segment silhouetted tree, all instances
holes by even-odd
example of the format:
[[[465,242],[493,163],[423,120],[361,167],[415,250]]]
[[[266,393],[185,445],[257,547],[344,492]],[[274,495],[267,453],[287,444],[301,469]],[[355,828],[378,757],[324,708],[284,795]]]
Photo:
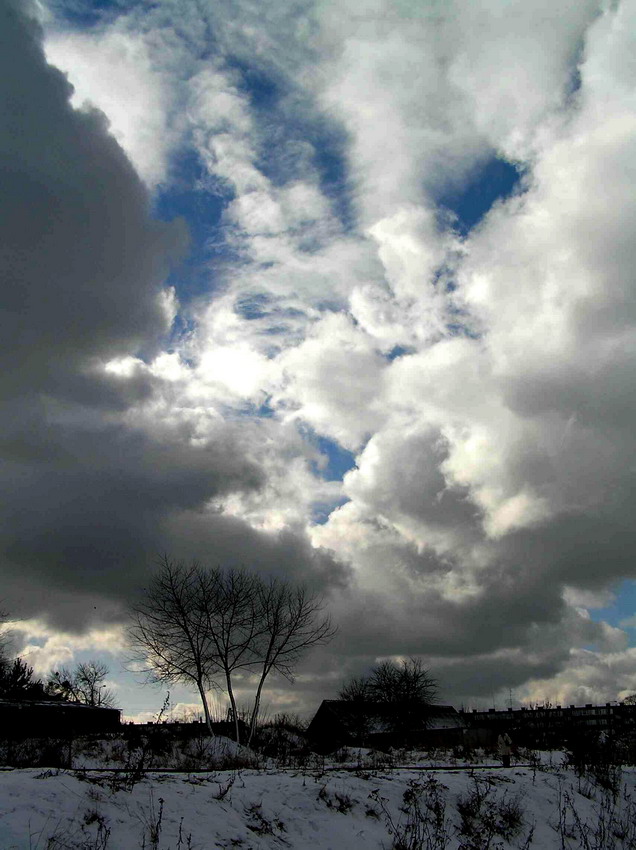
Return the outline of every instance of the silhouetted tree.
[[[145,592],[145,598],[132,608],[128,637],[132,650],[132,662],[146,673],[150,681],[166,683],[179,683],[196,687],[202,703],[205,719],[210,735],[214,735],[207,696],[210,687],[218,687],[215,678],[219,672],[205,618],[201,616],[200,591],[201,583],[199,579],[201,568],[195,563],[189,566],[164,556],[160,563],[160,571],[152,580]]]
[[[371,698],[377,701],[401,704],[428,705],[434,703],[438,690],[438,685],[436,680],[424,666],[421,660],[415,657],[411,657],[398,663],[386,661],[373,668],[368,679],[368,685]]]
[[[312,646],[327,641],[335,633],[328,618],[321,615],[322,601],[304,588],[278,580],[266,581],[247,570],[227,568],[205,568],[194,561],[191,565],[165,557],[161,560],[159,574],[151,581],[144,600],[133,609],[133,621],[129,631],[134,661],[143,663],[151,680],[195,685],[199,693],[210,733],[212,729],[206,693],[211,687],[224,688],[228,693],[235,725],[235,737],[239,741],[239,721],[232,676],[239,670],[258,672],[258,681],[250,725],[250,741],[257,720],[264,683],[270,673],[275,670],[290,679],[302,654]]]
[[[364,677],[354,677],[344,684],[339,693],[339,698],[342,700],[359,703],[369,702],[372,698],[369,679]]]
[[[393,707],[393,715],[397,727],[402,730],[406,729],[415,721],[421,720],[427,708],[434,704],[438,691],[438,683],[419,658],[411,657],[398,663],[386,661],[372,668],[367,676],[352,679],[344,685],[339,693],[340,699],[353,702],[382,703]]]
[[[41,680],[34,678],[34,670],[20,657],[10,660],[4,659],[0,661],[0,697],[6,699],[24,699],[31,700],[47,698],[47,693]]]
[[[207,648],[208,656],[207,661],[223,679],[231,707],[231,716],[234,723],[236,742],[240,740],[239,714],[233,689],[233,675],[236,671],[253,667],[255,660],[255,654],[262,632],[262,623],[260,615],[259,598],[260,578],[243,570],[214,568],[206,570],[199,568],[197,572],[198,597],[190,616],[200,618],[208,639]]]
[[[258,625],[257,631],[258,639],[253,648],[254,666],[260,670],[259,679],[251,715],[248,743],[252,741],[259,714],[262,690],[266,679],[273,670],[293,682],[295,668],[303,655],[313,647],[324,644],[332,638],[336,631],[329,616],[323,614],[323,600],[318,596],[311,593],[303,585],[293,585],[286,581],[272,578],[269,582],[258,581],[256,617]]]
[[[64,667],[50,674],[47,688],[49,692],[64,699],[91,706],[113,707],[115,703],[115,696],[112,690],[106,686],[105,681],[109,673],[109,668],[104,664],[95,660],[77,664],[74,670]]]
[[[20,657],[11,658],[10,649],[10,634],[5,627],[9,619],[9,613],[4,609],[0,609],[0,698],[9,699],[44,699],[47,695],[43,684],[40,679],[34,678],[33,668]]]

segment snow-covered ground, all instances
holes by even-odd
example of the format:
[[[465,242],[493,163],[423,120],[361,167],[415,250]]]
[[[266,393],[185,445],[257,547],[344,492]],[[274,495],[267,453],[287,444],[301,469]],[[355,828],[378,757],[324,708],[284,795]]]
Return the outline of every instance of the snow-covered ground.
[[[636,848],[636,821],[632,799],[636,796],[634,768],[623,768],[622,775],[609,777],[622,785],[617,794],[604,789],[588,775],[582,778],[563,766],[561,755],[544,756],[532,767],[517,765],[510,768],[450,769],[362,768],[358,770],[288,769],[228,769],[196,773],[134,775],[130,774],[26,769],[0,771],[0,850],[153,850],[208,850],[212,848],[305,848],[316,850],[391,848],[521,848]]]

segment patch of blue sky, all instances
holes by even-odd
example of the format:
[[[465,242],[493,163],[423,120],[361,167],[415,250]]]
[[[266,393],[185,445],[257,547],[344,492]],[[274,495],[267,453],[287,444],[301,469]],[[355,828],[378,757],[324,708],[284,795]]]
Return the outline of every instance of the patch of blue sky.
[[[158,190],[153,200],[153,212],[157,218],[167,221],[180,217],[185,220],[190,234],[190,243],[188,252],[171,272],[168,284],[174,286],[180,301],[185,303],[213,288],[214,280],[210,270],[210,261],[230,254],[230,250],[225,244],[220,226],[222,213],[233,195],[230,190],[210,182],[196,152],[191,150],[183,150],[173,157],[170,168],[170,181]]]
[[[226,63],[229,68],[238,72],[238,87],[241,92],[248,97],[251,107],[258,110],[270,111],[275,108],[283,92],[284,82],[280,79],[276,79],[261,68],[251,66],[244,60],[234,57],[228,57]]]
[[[333,212],[347,231],[355,225],[351,192],[347,176],[347,134],[342,126],[314,109],[311,103],[294,89],[289,81],[279,76],[275,77],[260,68],[251,67],[243,61],[229,59],[227,65],[240,73],[239,88],[249,100],[253,115],[260,127],[260,144],[257,165],[262,172],[275,186],[306,177],[308,170],[317,175],[321,191],[330,200]]]
[[[590,615],[594,621],[604,621],[614,626],[626,629],[630,638],[630,644],[636,645],[636,581],[629,579],[625,579],[614,589],[615,599],[608,607],[590,609]],[[628,626],[625,621],[632,621]]]
[[[454,322],[448,322],[446,326],[446,330],[449,336],[454,337],[460,336],[475,340],[479,339],[482,336],[478,332],[471,328],[467,320],[466,323],[459,321]]]
[[[442,213],[450,213],[454,228],[464,237],[480,222],[497,201],[508,198],[519,188],[522,172],[519,167],[498,157],[494,156],[476,170],[463,187],[446,192],[436,199]]]
[[[384,354],[384,356],[387,360],[391,362],[403,356],[415,353],[416,349],[413,347],[408,347],[399,345],[395,345],[389,352]]]
[[[345,497],[340,498],[329,502],[317,502],[312,505],[311,520],[314,525],[322,525],[326,523],[334,510],[339,507],[347,503],[349,499]]]
[[[197,323],[193,317],[183,312],[177,312],[165,341],[166,350],[170,353],[174,352],[175,347],[179,347],[182,342],[187,339],[196,331]],[[183,361],[188,367],[193,368],[196,363],[191,359],[182,355]]]
[[[268,400],[259,403],[249,402],[243,403],[241,407],[226,408],[225,415],[227,419],[245,420],[254,420],[273,419],[277,412],[271,407]]]
[[[327,481],[341,481],[346,473],[356,466],[355,455],[351,452],[341,447],[338,443],[323,436],[315,436],[311,442],[314,442],[323,459],[323,464],[312,463],[312,470],[314,474]]]
[[[346,148],[347,150],[347,137],[343,130],[333,125],[324,124],[316,128],[317,132],[313,140],[314,152],[313,162],[318,172],[320,188],[324,195],[330,199],[333,211],[339,220],[345,231],[352,230],[356,225],[356,217],[354,211],[353,196],[348,178]]]
[[[270,300],[265,293],[254,293],[240,299],[235,302],[234,307],[236,314],[247,320],[257,320],[266,318],[271,315],[271,309]]]
[[[223,262],[234,258],[234,251],[225,240],[221,219],[224,209],[234,196],[231,186],[213,181],[193,149],[184,148],[172,157],[169,181],[159,189],[154,199],[154,212],[157,217],[167,221],[179,217],[185,219],[190,235],[190,246],[187,254],[172,271],[167,283],[174,287],[180,302],[185,305],[193,299],[214,290],[213,261]],[[268,76],[262,71],[230,59],[227,64],[239,73],[239,86],[248,97],[254,114],[261,124],[261,153],[258,164],[265,175],[275,183],[303,177],[305,164],[293,162],[293,151],[303,139],[305,153],[310,142],[311,164],[319,173],[321,187],[337,206],[340,217],[348,217],[347,204],[338,187],[345,182],[344,150],[331,129],[318,128],[315,118],[307,125],[293,112],[275,116],[285,83]],[[259,296],[238,306],[239,310],[246,319],[265,318],[266,309],[264,303],[259,303]],[[178,320],[173,331],[178,336],[187,330]],[[282,332],[284,328],[276,327],[268,331],[272,335]],[[301,108],[300,113],[307,115],[307,110]]]
[[[71,25],[74,29],[87,30],[109,22],[121,14],[131,9],[138,4],[138,0],[49,0],[47,7],[59,20]]]
[[[257,407],[255,407],[255,416],[260,419],[265,418],[274,418],[276,411],[270,404],[269,398]]]

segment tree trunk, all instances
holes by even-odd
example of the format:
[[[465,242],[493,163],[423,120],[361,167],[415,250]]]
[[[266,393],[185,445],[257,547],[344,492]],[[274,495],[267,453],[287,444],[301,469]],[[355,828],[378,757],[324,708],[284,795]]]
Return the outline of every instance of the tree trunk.
[[[254,734],[259,712],[261,696],[262,690],[266,676],[265,671],[261,677],[258,686],[255,697],[254,705],[250,721],[249,738],[248,736],[247,746],[251,746],[252,739]]]
[[[212,723],[205,691],[201,682],[197,682],[197,686],[199,691],[203,707],[206,725],[207,725],[208,731],[211,737],[215,737],[215,734],[212,728]]]
[[[227,671],[226,676],[227,688],[234,720],[235,730],[235,739],[238,745],[240,742],[240,737],[238,715],[235,698],[233,692],[230,673]]]

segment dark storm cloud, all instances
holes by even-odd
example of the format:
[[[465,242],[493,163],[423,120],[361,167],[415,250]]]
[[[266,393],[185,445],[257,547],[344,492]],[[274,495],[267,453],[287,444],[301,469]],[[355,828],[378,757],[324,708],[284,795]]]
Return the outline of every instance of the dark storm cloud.
[[[419,654],[442,656],[475,656],[505,648],[516,648],[532,643],[537,629],[547,629],[557,626],[566,609],[558,591],[539,574],[534,578],[517,574],[516,581],[510,578],[511,564],[481,576],[479,591],[462,599],[458,591],[455,599],[446,597],[436,590],[412,584],[410,594],[402,590],[402,598],[394,597],[389,605],[385,596],[366,595],[350,602],[347,619],[342,631],[343,652],[366,655],[379,651],[383,654]]]
[[[0,8],[2,49],[0,55],[0,174],[3,190],[0,224],[2,288],[0,315],[4,365],[1,385],[5,393],[21,394],[25,387],[54,392],[71,380],[78,382],[93,358],[105,358],[151,346],[166,329],[166,319],[159,301],[160,286],[172,255],[186,246],[184,228],[150,220],[146,191],[120,147],[108,132],[105,117],[97,111],[76,111],[68,103],[72,89],[63,75],[45,62],[37,26],[18,11],[17,4],[5,1]]]
[[[387,576],[398,568],[403,578],[378,594],[354,592],[342,603],[341,629],[334,642],[340,656],[341,679],[360,674],[375,663],[378,656],[423,656],[438,675],[447,698],[457,700],[496,692],[503,687],[518,687],[529,680],[553,676],[569,664],[571,644],[615,650],[620,636],[572,607],[563,596],[566,585],[598,589],[628,569],[635,543],[626,522],[620,530],[614,517],[577,516],[557,520],[513,533],[491,544],[487,562],[472,568],[448,555],[441,557],[429,549],[418,551],[416,547],[373,546],[365,556],[371,562],[384,564]]]
[[[152,220],[146,191],[99,111],[75,111],[68,102],[72,89],[63,75],[44,61],[39,28],[16,3],[2,0],[0,7],[0,175],[3,191],[0,212],[0,329],[3,351],[0,392],[5,411],[0,446],[0,555],[5,579],[2,595],[12,615],[45,615],[54,624],[72,629],[121,616],[122,605],[147,576],[149,565],[164,551],[185,557],[195,554],[217,564],[231,556],[247,565],[259,558],[274,571],[287,563],[298,576],[322,575],[322,584],[339,579],[340,571],[329,558],[314,555],[305,541],[290,534],[278,538],[253,532],[243,522],[201,512],[208,501],[226,492],[259,488],[263,479],[248,447],[258,433],[220,422],[206,439],[195,439],[190,427],[174,424],[151,431],[121,417],[134,402],[151,399],[162,390],[162,381],[141,373],[123,381],[103,371],[103,363],[116,356],[153,354],[170,324],[159,297],[172,259],[185,248],[184,227]]]
[[[266,576],[286,578],[306,584],[312,591],[338,594],[351,577],[347,566],[335,559],[332,553],[311,546],[305,536],[286,529],[275,533],[262,533],[249,527],[239,518],[218,514],[212,516],[195,511],[186,511],[171,519],[166,529],[166,542],[170,541],[177,545],[182,558],[197,559],[204,564],[213,566],[221,564],[239,568],[246,567]]]
[[[429,529],[461,528],[461,534],[474,536],[481,519],[481,513],[475,503],[470,500],[468,489],[457,486],[453,488],[449,487],[442,470],[444,462],[448,459],[448,447],[439,428],[421,427],[411,434],[401,429],[399,433],[376,437],[374,448],[378,447],[380,456],[374,466],[372,479],[351,477],[347,485],[347,493],[355,498],[360,498],[384,516],[390,517],[396,521],[409,521],[426,524]],[[401,471],[399,482],[394,479],[395,468]]]
[[[547,651],[540,656],[534,656],[523,651],[475,658],[463,658],[451,663],[445,660],[435,664],[435,673],[442,684],[443,698],[458,705],[465,700],[484,698],[491,706],[493,695],[502,690],[521,686],[530,679],[546,678],[557,674],[567,662],[569,657],[568,651],[558,645],[551,652]]]

